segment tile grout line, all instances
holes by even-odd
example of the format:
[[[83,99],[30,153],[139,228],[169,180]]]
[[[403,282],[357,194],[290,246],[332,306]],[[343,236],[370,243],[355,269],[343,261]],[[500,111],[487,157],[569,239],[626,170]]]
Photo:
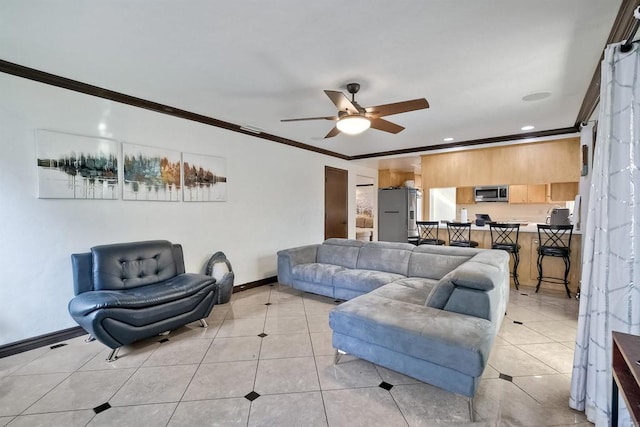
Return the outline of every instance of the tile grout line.
[[[324,391],[322,388],[316,357],[316,351],[313,345],[313,341],[311,338],[311,332],[310,332],[306,305],[304,302],[304,298],[302,298],[303,303],[303,307],[305,315],[305,320],[307,324],[307,327],[309,335],[309,339],[311,343],[312,354],[313,356],[313,361],[315,368],[316,377],[318,382],[319,391],[326,423],[327,426],[329,426],[329,421],[325,402],[324,395]],[[328,321],[328,315],[327,317],[327,323]]]

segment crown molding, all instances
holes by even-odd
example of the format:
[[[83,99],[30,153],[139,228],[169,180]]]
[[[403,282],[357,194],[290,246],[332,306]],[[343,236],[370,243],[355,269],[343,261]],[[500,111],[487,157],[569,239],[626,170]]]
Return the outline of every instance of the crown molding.
[[[634,11],[638,6],[637,0],[623,0],[601,55],[590,83],[575,121],[575,126],[578,127],[581,123],[589,120],[593,114],[599,103],[600,99],[601,67],[602,60],[604,59],[604,49],[607,45],[620,42],[634,36],[633,31],[633,27],[636,20],[634,16]]]

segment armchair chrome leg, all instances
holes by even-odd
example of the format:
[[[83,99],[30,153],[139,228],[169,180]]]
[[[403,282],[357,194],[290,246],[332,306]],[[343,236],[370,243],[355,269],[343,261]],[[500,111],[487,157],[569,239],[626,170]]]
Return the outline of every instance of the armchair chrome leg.
[[[206,328],[208,327],[208,325],[205,319],[200,319],[199,321],[201,325],[201,327]]]
[[[474,406],[473,397],[470,397],[468,403],[469,401],[469,406],[470,420],[471,422],[475,422],[475,417]]]
[[[334,358],[334,365],[338,364],[340,359],[343,354],[345,354],[347,353],[341,350],[337,349],[336,350]]]
[[[107,362],[112,362],[116,360],[118,358],[117,355],[120,348],[120,347],[117,348],[113,349],[110,353],[107,359],[106,358]]]
[[[89,335],[84,341],[87,343],[91,342],[96,340],[95,336],[94,338],[90,333]]]

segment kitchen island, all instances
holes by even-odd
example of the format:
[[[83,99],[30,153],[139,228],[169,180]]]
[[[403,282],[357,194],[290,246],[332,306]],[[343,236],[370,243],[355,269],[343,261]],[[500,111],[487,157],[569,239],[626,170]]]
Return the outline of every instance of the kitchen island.
[[[537,230],[537,224],[521,225],[518,242],[520,246],[520,261],[518,270],[520,289],[536,286],[538,274],[537,265],[537,248],[539,244]],[[579,287],[581,275],[581,233],[574,229],[571,244],[571,266],[569,274],[569,287],[572,295],[574,297]],[[481,226],[471,225],[471,239],[478,242],[480,248],[491,249],[491,238],[489,225]],[[561,258],[555,258],[546,256],[543,262],[545,276],[564,277],[564,264]],[[541,282],[540,290],[551,290],[565,293],[564,285],[560,283]],[[448,242],[448,236],[446,225],[442,224],[440,228],[440,238]],[[510,268],[513,269],[513,260],[511,256]],[[513,287],[513,278],[511,282]]]

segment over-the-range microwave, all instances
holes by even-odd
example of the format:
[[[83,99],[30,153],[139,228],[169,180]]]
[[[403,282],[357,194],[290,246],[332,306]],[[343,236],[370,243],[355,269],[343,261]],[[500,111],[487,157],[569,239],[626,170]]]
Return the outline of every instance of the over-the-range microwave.
[[[496,186],[486,186],[474,187],[474,198],[476,202],[508,202],[509,190],[507,185],[500,185]]]

